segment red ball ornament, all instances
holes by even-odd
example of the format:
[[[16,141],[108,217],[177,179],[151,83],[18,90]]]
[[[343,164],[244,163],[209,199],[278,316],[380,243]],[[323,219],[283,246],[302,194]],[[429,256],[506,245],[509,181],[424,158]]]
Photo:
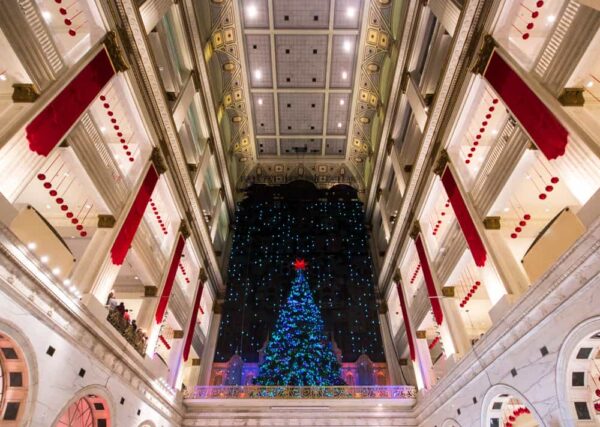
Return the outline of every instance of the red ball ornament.
[[[474,141],[473,144],[474,146],[478,146],[479,145],[479,141]]]
[[[548,196],[544,193],[540,193],[538,197],[539,197],[540,200],[545,200],[547,197]]]
[[[445,216],[446,213],[445,212],[441,212],[441,216]]]
[[[132,153],[130,151],[126,151],[126,155],[129,156],[131,156]]]
[[[64,203],[64,199],[60,197],[59,196],[56,200],[57,205],[58,204],[62,204]]]
[[[79,224],[76,226],[76,230],[80,231],[83,230],[83,225]]]
[[[124,136],[123,135],[122,132],[117,132],[117,136],[120,137]]]
[[[37,176],[38,180],[42,181],[46,179],[46,175],[42,173],[39,173]]]
[[[499,99],[498,98],[494,98],[492,101],[493,104],[497,104],[499,101]]]
[[[523,412],[527,414],[529,414],[532,412],[527,408],[523,408]]]
[[[72,29],[71,28],[68,32],[68,33],[71,37],[75,37],[76,35],[76,31]]]
[[[80,221],[76,218],[72,218],[74,219],[71,219],[71,223],[74,224],[78,224],[79,222]]]
[[[522,35],[522,39],[525,40],[527,40],[530,36],[530,34],[529,33],[525,33]]]
[[[66,210],[67,212],[69,208],[67,207],[69,206],[64,204],[60,206],[60,208],[61,210],[66,212]]]
[[[476,134],[476,139],[481,139],[481,135],[479,133],[477,136]]]
[[[102,101],[105,101],[106,100],[106,96],[102,95],[98,98]]]
[[[535,19],[539,16],[539,12],[538,11],[534,11],[531,15],[532,18]]]
[[[516,239],[518,236],[516,233],[512,233],[510,236],[512,239]]]
[[[129,160],[130,162],[134,162],[135,159],[132,157],[130,157]]]
[[[489,114],[486,114],[485,118],[488,119],[489,119],[493,116],[492,115],[488,113]]]
[[[522,230],[522,228],[520,227],[516,227],[515,230],[515,232],[520,233]]]
[[[531,219],[531,215],[529,214],[525,214],[524,217],[524,219],[528,221],[529,220]]]
[[[112,127],[116,130],[119,130],[121,128],[117,125],[115,125]]]
[[[462,302],[459,304],[460,308],[464,308],[464,305],[466,305]]]
[[[480,281],[476,281],[475,284],[476,286],[480,286],[481,284],[481,282]]]
[[[81,231],[80,234],[81,237],[85,237],[87,236],[87,232],[85,231]]]
[[[126,150],[128,150],[129,146],[128,148],[128,145],[123,145],[122,148]]]
[[[495,109],[496,108],[492,106],[490,107],[489,107],[488,111],[493,112]]]
[[[74,216],[73,212],[67,212],[66,215],[67,218],[72,218]]]
[[[113,124],[117,123],[117,120],[115,118],[111,118],[110,122],[111,120],[111,124],[112,122]]]
[[[596,389],[595,392],[596,396],[600,397],[600,389]]]
[[[595,404],[594,402],[594,408],[596,412],[600,412],[600,402],[596,402]]]
[[[552,184],[557,184],[559,182],[559,178],[555,176],[553,177],[552,177],[550,181],[551,181]]]
[[[552,192],[554,188],[552,185],[547,185],[545,188],[546,191],[548,192]]]
[[[52,185],[50,182],[46,182],[43,184],[44,188],[49,189],[53,186]]]
[[[468,158],[472,158],[473,157],[473,153],[468,153],[467,156]]]
[[[534,28],[534,24],[531,22],[529,23],[528,23],[526,27],[528,30],[532,30]]]
[[[115,114],[111,111],[108,111],[107,114],[107,115],[111,117]]]
[[[65,15],[67,14],[67,10],[66,9],[61,7],[59,10],[59,12],[61,15]]]
[[[483,121],[482,124],[482,126],[487,126],[488,122],[487,121]]]
[[[70,19],[66,18],[65,20],[64,18],[64,24],[68,26],[71,26],[72,25],[72,21]]]
[[[110,104],[108,103],[103,103],[103,107],[107,109],[110,108]]]
[[[540,8],[544,5],[544,1],[540,0],[538,1],[537,1],[536,5],[539,9]]]
[[[519,225],[522,227],[526,226],[526,221],[521,221],[520,220]]]
[[[57,195],[57,191],[53,189],[49,191],[49,195],[52,197],[55,197]]]
[[[471,152],[475,152],[476,150],[476,148],[475,147],[471,147],[470,150]]]
[[[468,160],[467,158],[465,161],[466,164],[469,164],[470,162],[469,158]]]
[[[510,416],[509,417],[509,421],[513,422],[517,419],[512,415]]]

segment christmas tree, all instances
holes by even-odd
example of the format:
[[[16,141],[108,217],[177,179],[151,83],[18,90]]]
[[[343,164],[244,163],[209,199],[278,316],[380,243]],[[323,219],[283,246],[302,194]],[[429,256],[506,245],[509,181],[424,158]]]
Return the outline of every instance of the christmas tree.
[[[265,385],[323,386],[344,384],[340,378],[340,365],[324,332],[324,324],[319,309],[316,305],[304,274],[306,264],[305,260],[298,259],[293,263],[297,273],[286,303],[279,314],[274,330],[267,345],[264,362],[260,365],[259,374],[255,381],[256,384]]]

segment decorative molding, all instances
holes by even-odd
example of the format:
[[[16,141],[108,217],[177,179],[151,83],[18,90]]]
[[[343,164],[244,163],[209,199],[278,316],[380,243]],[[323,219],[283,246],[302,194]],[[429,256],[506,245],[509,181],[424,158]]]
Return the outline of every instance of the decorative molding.
[[[574,106],[583,107],[585,102],[584,95],[583,97],[584,89],[582,88],[564,88],[559,95],[557,99],[563,106],[568,106],[572,107]]]
[[[200,366],[201,364],[201,359],[199,358],[193,358],[192,361],[192,366]]]
[[[190,233],[186,220],[181,220],[181,225],[180,223],[179,231],[182,235],[184,239],[188,239],[190,237]]]
[[[99,229],[104,228],[112,228],[114,227],[116,223],[116,219],[113,215],[99,214],[98,217],[98,221],[97,226]]]
[[[12,86],[13,88],[12,101],[16,103],[32,103],[36,101],[39,97],[41,93],[37,87],[33,84],[29,83],[16,83]]]
[[[442,288],[442,293],[443,297],[450,298],[454,298],[455,296],[455,287],[453,286],[445,286],[443,287]]]
[[[150,159],[157,171],[159,175],[165,173],[168,169],[165,161],[161,153],[161,149],[157,147],[153,147]]]
[[[412,239],[415,240],[416,240],[421,231],[420,225],[417,219],[413,223],[411,230],[409,234]]]

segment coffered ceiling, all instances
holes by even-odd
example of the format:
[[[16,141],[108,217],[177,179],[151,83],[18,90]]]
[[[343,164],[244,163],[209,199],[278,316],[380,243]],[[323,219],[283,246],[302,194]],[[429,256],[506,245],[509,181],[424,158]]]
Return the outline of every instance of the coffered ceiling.
[[[362,189],[366,180],[365,165],[374,151],[372,130],[373,118],[382,111],[380,75],[384,61],[390,59],[392,0],[210,0],[211,25],[210,40],[219,64],[211,66],[211,71],[223,74],[215,77],[222,83],[222,106],[225,119],[231,121],[230,135],[233,152],[241,165],[240,172],[242,185],[254,182],[280,184],[295,179],[309,179],[323,187],[343,182]]]

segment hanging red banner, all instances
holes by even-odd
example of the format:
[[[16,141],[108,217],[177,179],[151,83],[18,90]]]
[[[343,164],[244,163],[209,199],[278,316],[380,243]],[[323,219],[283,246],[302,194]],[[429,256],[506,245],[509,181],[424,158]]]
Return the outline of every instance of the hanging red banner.
[[[424,246],[420,235],[416,238],[415,243],[423,274],[431,305],[435,319],[438,325],[441,325],[443,321],[443,314],[439,298],[434,281]]]
[[[79,73],[25,128],[30,150],[42,156],[47,156],[61,140],[98,95],[102,89],[116,73],[104,47]]]
[[[443,185],[462,231],[471,252],[476,265],[480,267],[485,265],[487,255],[485,247],[460,191],[451,170],[447,167],[444,171],[441,178]]]
[[[177,243],[171,262],[161,295],[158,302],[158,306],[155,315],[155,320],[157,324],[161,324],[163,320],[167,308],[175,278],[185,244],[185,240],[180,234]]]
[[[406,305],[402,288],[401,283],[397,283],[397,290],[399,297],[401,308],[402,313],[405,327],[411,360],[414,361],[416,360],[416,347],[413,338],[410,321]]]
[[[568,140],[568,132],[556,117],[503,58],[494,50],[483,75],[522,125],[542,153],[550,160],[555,159],[564,154]]]
[[[194,332],[196,324],[198,311],[200,308],[200,304],[202,296],[204,284],[200,281],[198,289],[196,295],[192,312],[190,317],[190,321],[184,345],[183,354],[184,361],[187,361],[189,356],[191,345],[193,340]]]
[[[158,180],[158,174],[154,166],[150,166],[136,197],[120,230],[118,235],[115,240],[111,249],[111,260],[114,265],[122,265],[135,235],[152,194]]]

